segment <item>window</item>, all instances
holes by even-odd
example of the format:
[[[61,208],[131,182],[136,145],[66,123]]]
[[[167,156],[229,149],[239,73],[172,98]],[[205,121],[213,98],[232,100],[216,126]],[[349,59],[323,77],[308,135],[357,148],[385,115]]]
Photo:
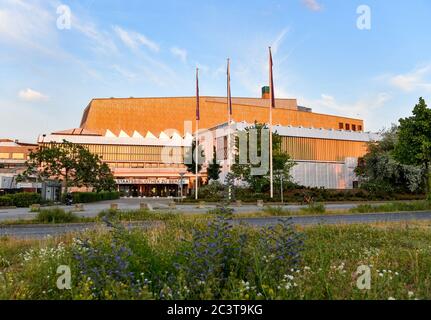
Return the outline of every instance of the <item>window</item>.
[[[25,155],[24,153],[13,153],[12,156],[13,159],[24,159]]]
[[[339,129],[342,130],[344,129],[344,124],[343,123],[339,123]]]
[[[352,130],[355,131],[356,131],[356,125],[354,124],[352,124]]]
[[[362,131],[363,130],[362,125],[359,125],[358,128],[359,131]]]
[[[0,158],[3,159],[9,159],[10,158],[10,154],[8,153],[0,153]]]
[[[346,124],[345,128],[346,130],[350,130],[350,124]]]

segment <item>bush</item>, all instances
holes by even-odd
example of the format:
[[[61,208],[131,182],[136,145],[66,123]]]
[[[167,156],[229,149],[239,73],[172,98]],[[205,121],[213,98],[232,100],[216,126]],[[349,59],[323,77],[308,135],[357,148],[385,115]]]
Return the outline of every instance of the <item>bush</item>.
[[[111,200],[115,200],[120,198],[120,193],[118,192],[98,192],[100,193],[94,192],[77,192],[72,194],[74,203],[88,203],[102,201]]]
[[[52,209],[44,209],[39,212],[36,217],[36,221],[42,223],[66,223],[75,222],[79,220],[79,219],[76,215],[71,212],[66,212],[62,209],[58,208],[54,208]]]
[[[13,201],[11,197],[9,196],[1,196],[0,199],[0,207],[8,207],[13,206]]]
[[[42,203],[42,199],[40,195],[36,193],[17,193],[15,194],[11,194],[3,196],[0,197],[0,207],[14,206],[23,208],[31,206],[33,204],[40,204]]]

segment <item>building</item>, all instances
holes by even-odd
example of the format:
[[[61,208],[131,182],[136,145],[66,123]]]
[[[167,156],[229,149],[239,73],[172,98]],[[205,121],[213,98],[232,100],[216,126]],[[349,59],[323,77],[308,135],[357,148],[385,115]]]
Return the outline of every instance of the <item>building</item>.
[[[111,168],[115,176],[119,191],[130,196],[176,196],[181,188],[187,193],[194,184],[194,176],[188,173],[184,164],[185,156],[191,145],[195,128],[196,97],[179,97],[177,98],[123,98],[93,99],[86,108],[83,115],[80,128],[57,132],[39,137],[38,144],[60,143],[64,140],[84,145],[92,152],[99,154]],[[297,182],[304,185],[341,189],[353,188],[355,180],[353,169],[358,160],[366,151],[366,143],[379,137],[365,132],[363,120],[315,113],[309,108],[298,106],[296,99],[276,99],[276,107],[273,111],[273,117],[276,130],[283,138],[283,148],[298,164],[293,171],[293,175]],[[212,133],[215,138],[211,141],[204,142],[207,148],[214,143],[226,142],[226,132],[220,133],[219,129],[226,125],[227,115],[227,103],[225,97],[200,97],[200,128]],[[256,122],[265,123],[268,119],[269,96],[267,87],[263,87],[261,98],[232,98],[233,114],[232,118],[235,123],[235,130],[243,130],[247,124]],[[205,169],[201,179],[206,180]],[[223,166],[226,174],[226,160]]]
[[[17,184],[16,177],[25,170],[25,163],[28,159],[29,155],[31,151],[37,148],[37,144],[22,143],[17,140],[7,139],[0,139],[0,192],[3,193],[10,190],[14,190],[20,188],[19,184]],[[34,188],[29,188],[28,191],[34,191]],[[24,189],[28,190],[25,188],[21,188]]]

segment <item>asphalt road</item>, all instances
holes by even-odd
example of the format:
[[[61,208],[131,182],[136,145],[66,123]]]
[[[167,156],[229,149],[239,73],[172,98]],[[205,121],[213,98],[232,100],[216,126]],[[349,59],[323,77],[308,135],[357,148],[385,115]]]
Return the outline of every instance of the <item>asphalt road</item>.
[[[76,213],[80,216],[85,217],[95,217],[100,211],[108,209],[111,203],[115,203],[118,204],[120,210],[131,210],[140,208],[140,202],[146,202],[151,204],[154,208],[171,211],[168,204],[172,200],[164,199],[154,199],[150,198],[142,199],[132,198],[134,199],[123,199],[93,203],[84,205],[84,212]],[[18,208],[16,209],[0,209],[0,222],[18,220],[33,220],[37,213],[31,213],[28,208]],[[204,213],[211,209],[217,208],[215,204],[209,204],[204,207],[206,208],[197,208],[197,204],[183,204],[177,206],[175,212],[200,213]],[[325,204],[327,210],[347,210],[356,207],[358,204],[350,203],[343,203],[341,204]],[[261,211],[263,209],[254,204],[245,204],[240,207],[233,207],[236,212],[240,213]],[[296,205],[285,205],[284,208],[294,212],[299,211],[302,206]],[[59,206],[65,210],[71,210],[71,207]]]
[[[328,224],[363,224],[379,222],[426,221],[431,221],[431,211],[429,212],[414,212],[392,213],[362,214],[338,215],[314,216],[298,216],[292,217],[292,222],[297,225],[305,226],[309,225]],[[99,224],[89,223],[87,224],[49,225],[28,225],[16,226],[0,227],[0,236],[10,236],[20,238],[41,238],[49,236],[53,237],[64,234],[74,232],[79,232],[96,228],[104,228]],[[278,217],[266,217],[264,218],[247,218],[234,220],[234,223],[246,223],[255,226],[275,225],[282,218]],[[128,227],[139,228],[150,228],[155,223],[144,222],[131,224]]]

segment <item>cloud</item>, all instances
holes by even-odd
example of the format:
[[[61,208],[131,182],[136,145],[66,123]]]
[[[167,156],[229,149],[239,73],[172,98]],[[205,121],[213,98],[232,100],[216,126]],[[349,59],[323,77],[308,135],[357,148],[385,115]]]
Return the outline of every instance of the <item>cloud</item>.
[[[152,41],[145,36],[137,32],[133,31],[128,31],[118,26],[114,26],[113,29],[116,34],[124,44],[128,47],[133,50],[137,49],[142,45],[155,52],[159,52],[160,48],[158,44]]]
[[[400,89],[405,92],[424,91],[431,92],[431,64],[418,68],[416,68],[410,72],[404,74],[400,74],[392,76],[389,76],[389,83],[393,86]]]
[[[187,59],[187,55],[188,55],[187,51],[184,49],[179,48],[174,46],[170,50],[173,55],[177,57],[184,63],[186,63]]]
[[[278,54],[277,53],[280,47],[283,42],[285,37],[289,30],[289,28],[285,28],[278,34],[276,38],[272,44],[272,50],[274,54]]]
[[[322,5],[321,5],[316,1],[318,0],[302,0],[302,2],[306,7],[312,11],[321,11],[323,9]]]
[[[314,112],[325,113],[329,114],[333,113],[342,116],[363,119],[367,124],[371,124],[375,127],[379,127],[381,120],[375,117],[377,110],[384,108],[388,101],[392,100],[392,96],[385,92],[380,92],[380,93],[362,98],[360,100],[352,102],[339,102],[334,96],[327,94],[322,94],[319,99],[314,100],[310,100],[302,98],[298,98],[299,104],[312,108]]]
[[[29,88],[20,91],[18,95],[22,100],[30,102],[44,101],[48,100],[48,96],[45,95],[39,92]]]

